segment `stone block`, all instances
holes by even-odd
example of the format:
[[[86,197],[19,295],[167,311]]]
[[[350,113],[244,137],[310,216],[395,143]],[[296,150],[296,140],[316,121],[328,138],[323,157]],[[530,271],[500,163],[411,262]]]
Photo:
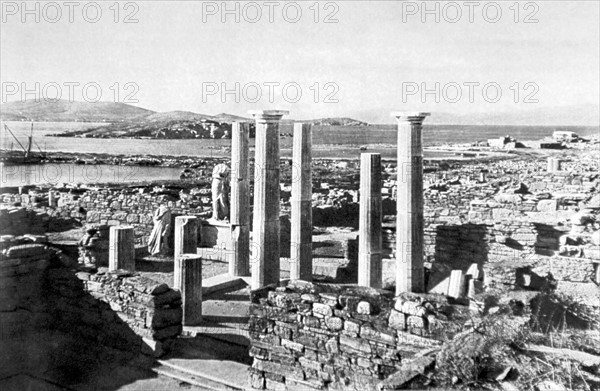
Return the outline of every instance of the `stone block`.
[[[180,325],[182,321],[183,314],[182,307],[168,309],[158,309],[155,311],[150,311],[147,313],[145,321],[146,327],[153,328],[162,328],[174,325]]]
[[[249,376],[249,384],[251,388],[260,390],[264,389],[265,385],[265,379],[263,375],[256,373],[251,373]]]
[[[326,317],[325,319],[325,323],[328,329],[334,331],[338,331],[343,329],[343,321],[341,318],[337,317]]]
[[[371,315],[372,308],[370,303],[365,301],[362,301],[358,303],[356,310],[357,313],[363,315]]]
[[[328,353],[333,354],[339,354],[339,344],[337,338],[331,338],[326,342],[325,346]]]
[[[285,384],[268,378],[266,378],[265,387],[267,390],[278,391],[287,391],[287,388]]]
[[[340,347],[342,351],[348,348],[352,350],[364,353],[368,353],[370,354],[372,350],[370,345],[368,341],[356,338],[352,338],[344,335],[340,335]]]
[[[320,327],[320,319],[316,317],[307,315],[303,317],[303,324],[309,327]]]
[[[353,333],[358,334],[360,331],[360,323],[347,319],[344,323],[344,330],[350,333]]]
[[[389,326],[397,330],[405,330],[406,326],[406,318],[404,314],[400,312],[395,310],[391,310],[390,315],[388,320],[389,324]]]
[[[320,371],[322,368],[322,364],[317,361],[307,359],[301,356],[298,360],[301,366],[315,371]]]
[[[302,344],[286,339],[281,339],[281,345],[286,348],[292,350],[299,352],[301,352],[304,350],[304,346]]]
[[[553,199],[547,199],[545,200],[540,200],[537,204],[537,211],[542,212],[553,212],[557,210],[557,200]]]
[[[319,303],[314,303],[312,307],[313,312],[314,313],[312,314],[324,316],[322,317],[332,316],[333,312],[331,307],[327,305]]]

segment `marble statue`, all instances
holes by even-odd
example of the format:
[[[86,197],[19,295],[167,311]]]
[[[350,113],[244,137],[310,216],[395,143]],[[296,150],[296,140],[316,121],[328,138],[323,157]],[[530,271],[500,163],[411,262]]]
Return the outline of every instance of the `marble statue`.
[[[154,226],[149,237],[148,248],[149,253],[154,255],[155,254],[163,253],[166,246],[166,241],[171,223],[171,211],[165,204],[161,204],[154,212],[153,217]]]
[[[212,218],[215,220],[229,220],[229,168],[226,164],[222,163],[215,166],[212,175],[212,203],[213,211]]]

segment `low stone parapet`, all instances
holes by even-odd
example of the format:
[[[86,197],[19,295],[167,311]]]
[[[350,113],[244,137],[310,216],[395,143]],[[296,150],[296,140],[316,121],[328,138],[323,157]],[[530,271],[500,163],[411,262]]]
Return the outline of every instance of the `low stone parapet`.
[[[83,289],[93,297],[108,304],[112,312],[122,321],[126,323],[136,336],[141,337],[141,350],[145,353],[159,356],[168,351],[174,339],[182,333],[182,317],[181,294],[165,284],[125,271],[108,272],[105,268],[101,268],[99,272],[92,274],[85,272],[77,272],[77,278],[83,281]]]
[[[391,292],[369,288],[323,284],[311,284],[299,281],[283,287],[269,287],[253,292],[250,323],[251,348],[250,355],[255,358],[249,377],[251,386],[260,389],[315,389],[319,390],[336,389],[376,389],[378,384],[401,368],[401,361],[415,356],[418,351],[438,347],[444,339],[451,337],[449,329],[444,330],[444,319],[438,317],[436,307],[425,299],[415,295],[406,295],[395,298]]]

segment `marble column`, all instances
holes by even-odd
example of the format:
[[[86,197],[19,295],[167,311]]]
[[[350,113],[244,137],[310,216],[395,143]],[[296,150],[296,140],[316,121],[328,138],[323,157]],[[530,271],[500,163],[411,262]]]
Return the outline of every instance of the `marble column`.
[[[287,111],[266,110],[264,111],[250,111],[256,122],[255,155],[255,172],[253,220],[252,258],[251,256],[252,270],[251,289],[257,289],[269,284],[278,283],[280,279],[280,229],[279,225],[280,203],[280,161],[279,138],[279,123],[283,115],[289,114]]]
[[[119,269],[130,271],[135,271],[135,256],[134,227],[130,226],[111,226],[109,232],[109,270],[111,271]]]
[[[174,268],[174,288],[181,292],[183,313],[183,325],[196,325],[202,321],[202,260],[201,255],[195,254],[181,254],[175,257]]]
[[[179,216],[175,218],[174,237],[174,258],[184,253],[194,254],[197,253],[198,241],[197,242],[198,234],[198,220],[196,216]]]
[[[56,207],[56,205],[55,194],[53,190],[49,190],[48,193],[48,206],[51,207]]]
[[[250,231],[249,218],[250,214],[249,181],[249,123],[234,122],[232,125],[232,151],[231,192],[231,224],[232,254],[229,260],[229,274],[232,276],[250,276],[250,266],[249,262],[250,256]]]
[[[312,281],[312,177],[311,168],[312,124],[298,123],[294,125],[293,140],[292,179],[291,204],[291,240],[290,263],[290,279]]]
[[[555,171],[555,163],[554,165],[555,158],[551,157],[548,157],[547,160],[547,172],[551,173]]]
[[[361,153],[360,180],[359,219],[359,244],[358,267],[358,285],[378,288],[382,288],[382,218],[381,173],[382,169],[381,164],[381,155],[377,153]]]
[[[423,163],[422,140],[422,124],[425,118],[430,113],[413,112],[400,112],[391,114],[397,118],[398,126],[397,183],[398,187],[396,229],[396,293],[407,292],[421,292],[425,291],[424,281],[423,222]]]

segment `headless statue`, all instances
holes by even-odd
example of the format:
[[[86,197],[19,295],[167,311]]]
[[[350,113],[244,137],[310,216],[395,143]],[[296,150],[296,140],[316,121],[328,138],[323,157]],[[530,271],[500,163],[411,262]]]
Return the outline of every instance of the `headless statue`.
[[[229,167],[225,164],[222,163],[215,166],[212,175],[212,203],[213,211],[212,218],[216,220],[229,220]]]
[[[151,255],[162,253],[165,249],[168,232],[171,222],[171,210],[165,205],[161,205],[156,210],[153,215],[154,226],[150,235],[148,246],[148,250]]]

